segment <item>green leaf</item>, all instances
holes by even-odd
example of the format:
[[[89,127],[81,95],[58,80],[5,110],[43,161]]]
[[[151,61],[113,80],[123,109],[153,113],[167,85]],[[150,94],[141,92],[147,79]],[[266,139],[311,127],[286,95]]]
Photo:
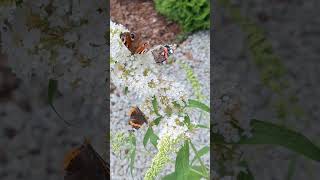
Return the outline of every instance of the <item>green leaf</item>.
[[[158,125],[160,122],[162,118],[163,117],[159,117],[157,118],[153,121],[152,121],[154,125]]]
[[[193,166],[189,168],[189,171],[188,180],[199,180],[203,177],[207,177],[201,173],[201,171],[202,167],[200,166]]]
[[[190,124],[190,118],[187,114],[184,118],[184,122],[188,127]]]
[[[195,125],[196,128],[199,128],[210,129],[208,126],[200,124]]]
[[[130,136],[130,141],[132,149],[130,151],[130,166],[129,164],[131,176],[133,177],[133,173],[132,170],[133,172],[133,167],[136,155],[136,138],[132,133]]]
[[[189,172],[188,177],[184,180],[199,180],[203,177],[206,177],[201,174],[201,167],[199,166],[193,166],[189,168]],[[178,173],[174,172],[172,173],[171,173],[162,178],[162,180],[177,180],[177,174]]]
[[[153,133],[153,131],[151,127],[149,127],[144,137],[143,142],[144,147],[146,147],[146,145],[148,142],[150,138],[150,137]]]
[[[210,107],[209,107],[201,102],[200,102],[196,100],[189,99],[188,103],[188,107],[191,107],[198,108],[209,113],[210,113]]]
[[[286,178],[286,180],[291,180],[295,172],[295,167],[297,163],[297,156],[294,156],[296,157],[291,158],[289,162],[288,170]]]
[[[127,85],[124,89],[124,94],[127,95],[129,91]]]
[[[195,154],[195,158],[200,162],[201,166],[200,165],[202,173],[204,173],[204,176],[208,177],[209,175],[207,169],[205,165],[201,159],[199,155],[199,151],[197,151],[197,150],[193,143],[189,140],[190,142],[190,146],[191,144],[192,150],[193,150]]]
[[[247,169],[245,170],[247,171],[241,171],[237,176],[237,180],[254,180],[254,178],[248,166],[246,161],[241,161],[239,165]]]
[[[204,147],[197,152],[197,154],[199,158],[209,152],[210,148],[207,146]],[[191,163],[192,165],[193,163],[197,158],[198,157],[196,157],[195,156]]]
[[[221,135],[217,133],[211,132],[210,135],[210,141],[213,141],[210,143],[216,144],[214,145],[221,144],[227,144],[227,143],[222,135]]]
[[[309,158],[320,162],[320,149],[307,138],[303,135],[299,133],[282,126],[276,125],[271,123],[253,119],[251,127],[252,127],[252,137],[248,138],[243,138],[237,143],[242,144],[269,144],[282,146],[286,148],[296,152]]]
[[[53,105],[53,101],[55,93],[57,92],[58,86],[58,81],[53,79],[50,79],[48,85],[48,101],[50,105]]]
[[[152,133],[150,136],[150,142],[155,146],[153,147],[157,148],[157,142],[159,138],[156,134],[153,133],[153,130]]]
[[[171,173],[162,178],[162,180],[176,180],[177,178],[176,172],[172,172],[174,173]]]
[[[147,144],[149,140],[150,140],[150,142],[155,146],[153,147],[157,148],[157,142],[159,138],[153,131],[154,130],[150,127],[149,127],[144,137],[143,142],[144,147],[146,147]]]
[[[154,96],[152,100],[152,102],[153,108],[155,113],[159,116],[158,107],[158,103],[156,97]]]
[[[183,180],[187,179],[189,172],[189,144],[187,140],[178,152],[177,155],[176,159],[175,170],[177,177],[176,179],[179,180]]]
[[[56,113],[59,118],[60,119],[66,123],[67,125],[71,126],[71,124],[63,119],[61,115],[58,112],[53,104],[54,98],[55,95],[58,90],[58,81],[54,79],[50,79],[48,85],[48,102],[53,111]]]
[[[254,180],[254,178],[250,170],[248,169],[247,168],[247,172],[241,171],[237,176],[237,180]]]

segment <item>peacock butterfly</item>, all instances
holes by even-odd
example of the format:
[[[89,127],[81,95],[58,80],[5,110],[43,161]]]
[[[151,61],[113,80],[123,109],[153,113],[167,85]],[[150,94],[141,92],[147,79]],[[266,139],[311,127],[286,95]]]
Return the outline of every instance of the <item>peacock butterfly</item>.
[[[120,37],[125,46],[129,49],[132,54],[142,54],[148,51],[149,45],[149,43],[148,42],[144,42],[141,37],[140,34],[132,33],[128,32],[124,32],[120,34]]]

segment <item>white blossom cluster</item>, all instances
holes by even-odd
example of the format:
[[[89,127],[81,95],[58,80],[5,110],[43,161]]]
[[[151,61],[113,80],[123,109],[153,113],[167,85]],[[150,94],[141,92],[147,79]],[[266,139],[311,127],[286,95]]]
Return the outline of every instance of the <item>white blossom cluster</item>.
[[[49,79],[57,79],[59,83],[59,90],[63,93],[68,94],[76,92],[78,96],[84,97],[84,99],[95,103],[98,96],[103,97],[102,90],[105,85],[103,80],[106,69],[105,64],[107,57],[107,43],[106,35],[108,24],[106,13],[106,1],[94,0],[27,0],[22,2],[19,6],[10,8],[7,7],[7,11],[1,13],[0,23],[1,27],[1,47],[3,52],[8,56],[9,64],[16,75],[27,83],[35,82],[46,85]]]
[[[151,53],[152,49],[159,48],[159,45],[153,48],[144,54],[132,55],[125,45],[121,42],[120,35],[121,32],[127,32],[129,31],[122,26],[110,21],[110,36],[111,74],[111,81],[116,86],[122,88],[127,88],[131,95],[135,95],[137,98],[142,100],[136,104],[148,118],[150,121],[156,119],[156,117],[162,116],[164,118],[156,129],[160,129],[159,137],[169,134],[173,139],[183,134],[186,135],[188,128],[183,123],[183,113],[179,112],[179,108],[176,108],[175,105],[183,106],[186,101],[189,94],[185,91],[185,87],[181,83],[174,81],[174,77],[167,77],[163,74],[159,74],[159,64],[156,64]],[[152,101],[155,96],[158,106],[158,115],[154,111]]]

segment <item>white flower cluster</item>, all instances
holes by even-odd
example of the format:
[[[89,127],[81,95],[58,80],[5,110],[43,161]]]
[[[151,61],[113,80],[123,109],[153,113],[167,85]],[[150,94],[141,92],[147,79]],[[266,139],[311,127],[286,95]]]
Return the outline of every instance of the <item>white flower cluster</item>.
[[[50,78],[57,79],[59,83],[59,90],[63,93],[72,93],[76,92],[81,97],[92,102],[97,101],[90,96],[98,96],[103,97],[101,90],[105,85],[103,80],[106,68],[105,63],[107,59],[107,50],[106,35],[108,24],[106,6],[106,1],[94,0],[25,0],[13,10],[9,9],[2,17],[8,18],[0,18],[2,51],[8,56],[9,64],[18,77],[22,79],[26,82],[36,82],[45,85]]]
[[[185,87],[181,84],[174,81],[174,77],[166,77],[165,75],[159,74],[159,69],[160,65],[155,62],[151,52],[152,49],[159,48],[159,46],[153,48],[143,55],[132,55],[125,45],[121,42],[120,35],[121,32],[129,32],[122,25],[118,25],[111,21],[110,23],[111,61],[111,81],[118,87],[127,88],[130,93],[129,95],[133,95],[142,100],[136,104],[148,118],[153,120],[157,117],[161,116],[164,117],[158,127],[161,129],[160,138],[164,135],[169,133],[173,139],[178,137],[178,136],[186,133],[188,129],[183,123],[183,117],[180,116],[179,109],[175,106],[178,105],[183,106],[189,94],[185,91]],[[158,115],[154,111],[152,101],[155,96],[158,106]]]
[[[159,138],[161,139],[163,137],[167,135],[168,136],[172,139],[174,140],[178,138],[179,135],[188,131],[188,128],[185,126],[178,125],[182,123],[183,123],[184,119],[181,118],[176,115],[173,115],[164,122],[166,123],[162,123],[160,127],[159,127],[161,130],[159,134]],[[187,135],[186,133],[185,135]]]

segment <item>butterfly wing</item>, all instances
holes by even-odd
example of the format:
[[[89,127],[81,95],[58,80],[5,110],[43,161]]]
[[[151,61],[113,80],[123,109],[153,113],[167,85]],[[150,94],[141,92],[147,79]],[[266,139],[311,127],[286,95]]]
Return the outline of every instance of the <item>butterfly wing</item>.
[[[149,43],[147,42],[142,41],[142,39],[140,35],[138,34],[128,32],[124,32],[120,34],[120,37],[125,46],[127,47],[132,54],[142,54],[148,51],[149,45]]]
[[[143,54],[148,51],[149,45],[149,43],[147,42],[143,42],[145,43],[140,43],[138,47],[136,48],[135,53],[138,54]]]
[[[166,45],[162,46],[161,44],[160,48],[154,49],[152,52],[152,54],[156,63],[162,63],[168,60],[168,57],[174,53],[174,50],[176,45]]]
[[[152,51],[152,54],[156,63],[163,63],[161,62],[165,61],[164,57],[161,53],[163,52],[161,48],[160,49],[156,49]]]
[[[129,112],[129,114],[130,118],[129,123],[133,128],[138,129],[145,123],[148,124],[147,120],[145,116],[141,110],[137,107],[132,107]]]
[[[109,179],[110,173],[109,165],[104,161],[101,157],[93,148],[90,143],[86,142],[80,147],[72,151],[76,153],[68,153],[66,158],[65,159],[65,169],[66,173],[64,177],[64,180],[88,180],[92,179],[99,180],[105,180]]]

